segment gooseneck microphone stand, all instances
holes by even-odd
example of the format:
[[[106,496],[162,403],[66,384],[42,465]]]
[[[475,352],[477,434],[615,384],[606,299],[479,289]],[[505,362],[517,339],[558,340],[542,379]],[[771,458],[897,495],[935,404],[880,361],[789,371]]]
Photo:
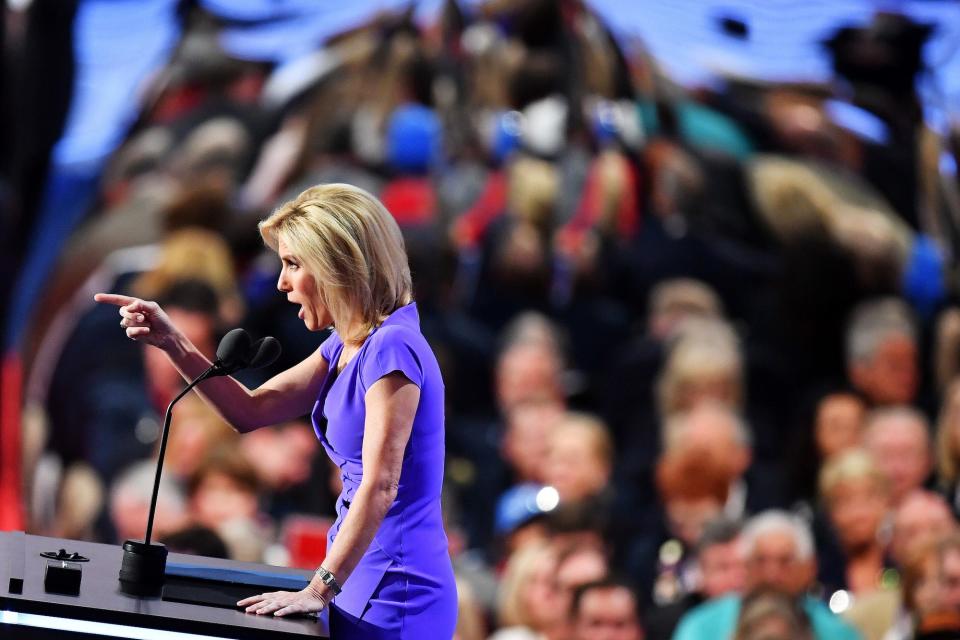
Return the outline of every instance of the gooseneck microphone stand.
[[[144,541],[126,540],[122,546],[124,553],[119,577],[123,591],[132,595],[151,595],[157,593],[163,584],[166,564],[167,550],[165,545],[151,542],[155,514],[165,453],[172,417],[172,410],[175,404],[198,384],[211,377],[216,365],[208,369],[185,387],[168,405],[165,415],[157,465]]]
[[[157,596],[163,587],[167,553],[166,545],[151,542],[156,506],[165,454],[172,417],[172,409],[177,402],[201,382],[212,377],[228,375],[245,368],[257,368],[271,364],[280,355],[280,346],[276,339],[269,337],[263,338],[254,343],[244,330],[237,328],[228,333],[218,345],[216,361],[181,391],[168,405],[166,410],[150,507],[144,541],[126,540],[122,546],[124,552],[119,578],[122,592],[137,596]]]
[[[173,406],[199,383],[211,377],[214,370],[215,364],[192,382],[171,401],[166,409],[156,472],[144,542],[145,545],[150,545],[151,538],[161,475],[172,417]]]

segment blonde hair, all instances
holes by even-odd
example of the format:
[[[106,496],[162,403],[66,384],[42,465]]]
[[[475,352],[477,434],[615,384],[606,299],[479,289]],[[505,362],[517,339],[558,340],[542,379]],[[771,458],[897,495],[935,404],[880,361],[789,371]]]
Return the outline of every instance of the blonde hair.
[[[692,278],[679,277],[662,280],[653,287],[649,296],[649,316],[680,311],[703,317],[721,319],[723,314],[723,304],[715,290],[706,283]]]
[[[718,319],[707,319],[691,318],[685,322],[676,341],[670,349],[669,354],[656,383],[657,402],[661,415],[669,416],[688,407],[682,407],[686,389],[697,382],[723,378],[729,380],[734,386],[736,397],[734,401],[737,407],[742,402],[743,386],[743,364],[738,342],[735,334],[728,324]]]
[[[498,590],[497,605],[497,616],[500,627],[523,626],[532,627],[533,621],[524,605],[523,596],[536,571],[543,562],[555,561],[556,557],[553,549],[545,543],[532,542],[514,551],[508,561]]]
[[[553,435],[566,431],[579,434],[589,439],[590,452],[600,461],[608,467],[612,466],[614,455],[614,444],[606,424],[595,416],[584,412],[568,411],[554,429]]]
[[[236,280],[233,262],[229,247],[222,236],[212,231],[198,227],[186,227],[168,234],[162,243],[158,265],[151,270],[138,277],[132,285],[133,292],[140,297],[151,299],[160,295],[175,282],[185,279],[198,279],[208,284],[223,298],[238,297]]]
[[[954,439],[951,432],[960,418],[960,378],[956,378],[947,387],[938,417],[936,435],[936,453],[937,475],[942,483],[952,486],[960,474],[960,451],[954,443]]]
[[[828,504],[832,501],[832,497],[838,486],[845,481],[865,479],[873,482],[878,489],[885,495],[889,493],[889,480],[877,465],[872,456],[866,451],[859,449],[853,449],[829,458],[819,475],[819,489],[821,498]]]
[[[559,172],[553,164],[537,158],[522,156],[514,160],[509,167],[508,174],[509,187],[508,191],[509,209],[518,219],[529,222],[539,229],[547,228],[551,223],[558,196],[560,184]]]
[[[390,313],[412,301],[412,281],[403,239],[396,221],[379,200],[365,190],[346,184],[324,184],[308,188],[293,200],[283,205],[259,224],[260,233],[267,245],[277,252],[281,238],[316,279],[319,299],[327,307],[344,342],[359,342]]]

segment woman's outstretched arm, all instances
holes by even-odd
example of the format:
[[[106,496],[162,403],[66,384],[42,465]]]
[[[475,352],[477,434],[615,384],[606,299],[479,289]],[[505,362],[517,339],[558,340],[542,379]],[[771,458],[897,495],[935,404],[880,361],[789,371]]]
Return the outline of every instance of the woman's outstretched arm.
[[[278,374],[253,391],[230,376],[212,378],[198,385],[196,391],[230,424],[241,433],[288,420],[307,414],[312,407],[329,365],[318,350],[298,364]],[[119,309],[120,325],[131,339],[162,349],[185,380],[193,380],[212,364],[173,323],[157,303],[119,294],[97,293],[94,298],[97,302],[116,305]]]

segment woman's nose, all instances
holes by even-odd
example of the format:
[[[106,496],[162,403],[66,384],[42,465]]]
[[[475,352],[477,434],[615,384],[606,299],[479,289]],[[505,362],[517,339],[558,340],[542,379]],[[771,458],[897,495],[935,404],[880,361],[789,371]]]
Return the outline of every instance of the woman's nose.
[[[290,291],[290,287],[285,277],[285,272],[281,270],[277,283],[277,289],[282,292]]]

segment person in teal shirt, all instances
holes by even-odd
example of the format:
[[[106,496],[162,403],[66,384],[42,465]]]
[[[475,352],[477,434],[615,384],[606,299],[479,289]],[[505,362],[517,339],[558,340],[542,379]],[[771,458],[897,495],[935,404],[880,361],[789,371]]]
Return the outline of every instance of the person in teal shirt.
[[[806,523],[795,516],[782,511],[767,511],[754,517],[747,523],[742,536],[747,572],[746,588],[748,592],[760,589],[773,589],[797,598],[809,620],[815,640],[860,640],[861,636],[856,629],[830,611],[824,604],[805,593],[811,585],[816,572],[813,537]],[[673,640],[732,640],[737,626],[742,600],[742,596],[728,596],[706,602],[687,613],[681,621],[673,636]]]

